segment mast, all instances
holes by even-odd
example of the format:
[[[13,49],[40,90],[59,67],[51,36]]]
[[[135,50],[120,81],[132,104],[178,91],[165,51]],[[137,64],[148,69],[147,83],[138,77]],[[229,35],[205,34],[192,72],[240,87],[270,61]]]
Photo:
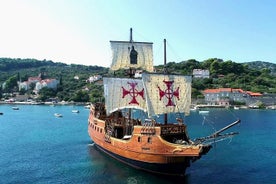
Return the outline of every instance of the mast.
[[[127,72],[129,76],[129,78],[134,78],[135,73],[135,69],[134,69],[130,67]],[[132,28],[130,28],[130,41],[129,41],[131,44],[133,49],[134,49],[133,44],[132,32]],[[130,56],[131,54],[132,50],[131,52],[130,50]]]
[[[167,63],[166,52],[166,39],[164,39],[164,67],[163,71],[164,69],[164,74],[167,74],[168,73],[166,63]]]
[[[130,28],[130,42],[132,43],[133,42],[132,35],[132,28]]]
[[[169,73],[167,71],[166,64],[167,63],[166,59],[167,61],[166,56],[166,39],[164,39],[164,74],[165,74]],[[165,113],[164,116],[164,124],[167,125],[168,120],[167,113]]]
[[[134,75],[135,70],[134,70],[130,67],[128,71],[129,78],[133,78],[135,74]],[[130,121],[132,112],[131,108],[129,108],[128,111],[128,121]],[[132,30],[132,28],[130,28],[130,29],[130,42],[132,45],[133,46]]]

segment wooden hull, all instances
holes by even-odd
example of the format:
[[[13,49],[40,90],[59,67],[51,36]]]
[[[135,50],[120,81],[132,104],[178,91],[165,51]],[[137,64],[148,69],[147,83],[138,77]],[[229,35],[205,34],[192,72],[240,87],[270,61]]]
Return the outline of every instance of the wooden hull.
[[[109,151],[95,144],[99,150],[100,150],[110,156],[121,162],[130,166],[137,169],[142,170],[149,172],[155,173],[156,174],[169,175],[184,176],[185,174],[186,168],[190,166],[190,159],[188,158],[182,162],[180,163],[172,163],[168,164],[168,163],[163,164],[157,163],[151,163],[139,161],[132,159],[126,158]]]
[[[140,125],[134,126],[131,136],[124,138],[118,138],[113,136],[109,136],[106,130],[106,120],[101,120],[94,116],[95,113],[92,107],[91,109],[88,124],[88,132],[91,138],[99,149],[114,158],[135,168],[155,173],[167,175],[184,175],[187,167],[191,166],[189,161],[198,159],[209,150],[212,146],[196,145],[186,145],[170,143],[162,138],[161,133],[161,127],[157,127],[151,128],[149,132],[145,132],[144,127]],[[117,130],[121,130],[119,126]]]

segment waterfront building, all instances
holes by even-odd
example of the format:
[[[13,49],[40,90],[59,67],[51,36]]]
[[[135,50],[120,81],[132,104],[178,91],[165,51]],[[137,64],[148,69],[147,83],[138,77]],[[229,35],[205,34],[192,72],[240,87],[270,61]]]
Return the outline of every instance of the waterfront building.
[[[241,89],[227,88],[220,88],[216,89],[207,89],[203,91],[203,93],[205,97],[205,101],[207,104],[208,105],[217,105],[228,106],[235,103],[236,102],[243,103],[247,104],[253,97],[260,97],[263,95],[262,94],[249,91],[245,91]]]

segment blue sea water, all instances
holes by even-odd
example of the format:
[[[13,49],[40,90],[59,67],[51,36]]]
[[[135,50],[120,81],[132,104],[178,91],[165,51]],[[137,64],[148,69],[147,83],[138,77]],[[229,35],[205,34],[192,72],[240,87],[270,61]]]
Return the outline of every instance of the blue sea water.
[[[276,111],[270,110],[243,110],[209,109],[209,114],[202,115],[197,112],[192,112],[190,116],[185,119],[191,139],[200,136],[205,136],[233,121],[240,117],[242,122],[239,126],[233,127],[232,131],[237,131],[241,133],[232,139],[221,142],[215,144],[208,154],[203,156],[189,167],[186,172],[186,176],[182,178],[170,178],[157,176],[131,168],[112,159],[98,151],[94,146],[87,133],[87,122],[89,111],[81,106],[55,106],[55,107],[43,105],[20,105],[18,110],[12,110],[12,105],[0,105],[0,112],[4,113],[0,118],[0,184],[13,183],[85,183],[100,184],[111,183],[115,184],[120,183],[135,183],[139,184],[156,183],[160,184],[173,183],[222,183],[226,184],[231,183],[276,183]],[[53,113],[60,113],[64,116],[60,118],[55,117]],[[71,112],[73,109],[77,109],[81,112],[77,114]]]

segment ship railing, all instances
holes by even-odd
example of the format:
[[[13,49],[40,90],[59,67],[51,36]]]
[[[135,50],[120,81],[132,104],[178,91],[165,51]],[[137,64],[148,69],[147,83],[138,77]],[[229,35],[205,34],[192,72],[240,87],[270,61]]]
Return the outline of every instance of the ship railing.
[[[155,122],[154,120],[146,119],[144,123],[142,123],[141,134],[150,135],[154,135],[156,133],[155,128]]]
[[[185,133],[186,127],[186,126],[182,124],[183,125],[177,125],[173,124],[175,125],[163,125],[159,126],[161,127],[161,135],[176,134]]]

